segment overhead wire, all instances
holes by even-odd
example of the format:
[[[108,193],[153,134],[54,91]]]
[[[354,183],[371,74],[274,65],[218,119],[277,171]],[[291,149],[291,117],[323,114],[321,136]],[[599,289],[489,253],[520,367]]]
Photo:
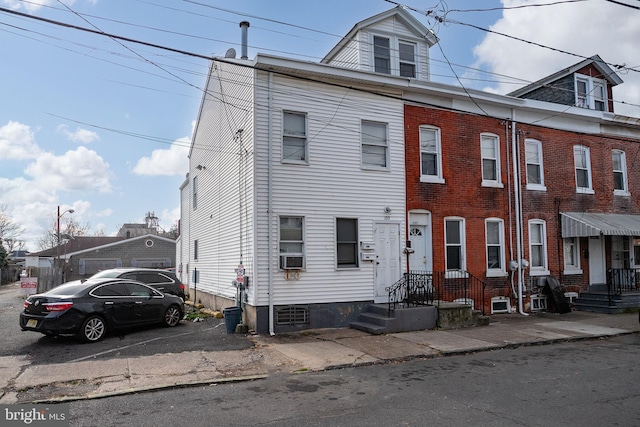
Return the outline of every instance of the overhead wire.
[[[163,49],[180,54],[187,55],[203,59],[218,61],[224,63],[225,61],[219,58],[215,58],[169,47],[125,37],[85,28],[44,18],[31,16],[20,12],[9,10],[4,8],[0,8],[0,11],[39,20],[57,25],[89,32],[100,35],[119,38],[119,39],[152,47],[154,48]],[[368,92],[381,96],[388,96],[390,95],[371,91],[364,90],[360,88],[354,88],[354,89],[359,91]],[[347,88],[353,88],[347,85],[341,85],[331,84],[335,86]],[[297,79],[301,79],[301,76],[289,75],[289,76]],[[302,78],[303,80],[314,81],[314,79],[306,78]],[[287,75],[287,73],[275,73],[278,74]]]

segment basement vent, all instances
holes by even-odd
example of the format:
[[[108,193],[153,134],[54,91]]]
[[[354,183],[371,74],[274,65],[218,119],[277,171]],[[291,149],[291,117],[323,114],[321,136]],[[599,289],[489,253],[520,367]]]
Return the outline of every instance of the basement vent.
[[[538,294],[534,294],[530,296],[531,300],[531,311],[534,312],[540,311],[547,310],[547,297],[544,295]]]
[[[491,314],[500,313],[511,313],[510,301],[508,297],[500,296],[498,297],[493,297],[491,300]]]
[[[308,307],[290,306],[276,309],[276,325],[287,325],[291,326],[298,325],[309,325],[309,311]]]

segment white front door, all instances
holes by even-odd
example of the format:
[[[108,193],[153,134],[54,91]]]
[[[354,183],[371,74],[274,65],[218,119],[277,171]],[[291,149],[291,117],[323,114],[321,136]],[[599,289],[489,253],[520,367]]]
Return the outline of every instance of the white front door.
[[[590,284],[606,284],[606,273],[604,252],[604,238],[601,236],[589,237],[589,268]]]
[[[385,289],[395,283],[401,278],[400,267],[400,239],[399,224],[376,223],[374,231],[376,257],[375,264],[375,302],[386,302],[388,298],[388,293]]]
[[[428,226],[424,225],[412,225],[409,229],[409,239],[411,243],[411,247],[414,252],[409,255],[409,269],[412,271],[432,271],[432,260],[429,242],[430,242]]]

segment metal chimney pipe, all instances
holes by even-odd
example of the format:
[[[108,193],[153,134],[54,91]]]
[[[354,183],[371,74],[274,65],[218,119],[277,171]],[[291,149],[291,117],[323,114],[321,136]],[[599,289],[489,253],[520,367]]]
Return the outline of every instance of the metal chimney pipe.
[[[248,29],[250,25],[251,24],[247,21],[243,21],[239,23],[241,30],[241,59],[248,59]]]

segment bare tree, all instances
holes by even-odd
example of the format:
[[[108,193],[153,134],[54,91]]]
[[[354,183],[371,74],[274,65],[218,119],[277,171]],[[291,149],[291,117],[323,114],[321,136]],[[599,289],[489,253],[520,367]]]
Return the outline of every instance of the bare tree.
[[[55,214],[49,226],[38,239],[37,246],[39,250],[44,250],[56,247],[58,244],[62,244],[65,240],[68,240],[68,236],[78,237],[91,235],[91,227],[89,223],[79,224],[71,215],[60,217],[60,230],[59,230],[61,237],[60,242],[58,242],[58,219]]]
[[[15,250],[24,248],[25,242],[20,238],[24,232],[24,228],[15,223],[11,218],[11,211],[7,204],[0,204],[0,242],[9,254],[10,253]]]

